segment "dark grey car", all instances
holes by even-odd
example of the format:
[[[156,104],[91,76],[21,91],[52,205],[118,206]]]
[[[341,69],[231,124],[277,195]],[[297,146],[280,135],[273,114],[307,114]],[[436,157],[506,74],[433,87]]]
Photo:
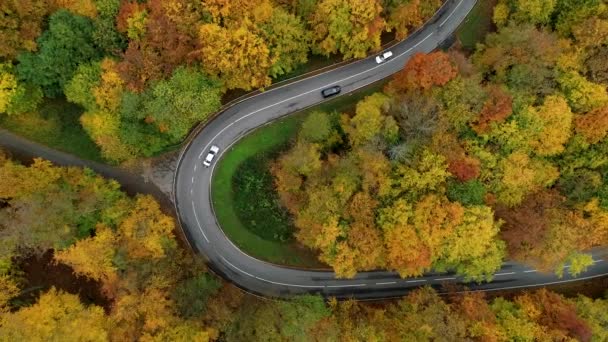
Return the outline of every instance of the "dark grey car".
[[[324,98],[326,98],[339,94],[341,91],[341,87],[338,85],[332,87],[324,89],[321,92]]]

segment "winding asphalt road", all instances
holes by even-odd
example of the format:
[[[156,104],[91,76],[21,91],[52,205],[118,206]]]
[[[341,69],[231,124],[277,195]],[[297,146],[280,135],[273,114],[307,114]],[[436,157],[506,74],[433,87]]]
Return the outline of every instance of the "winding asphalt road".
[[[439,289],[446,283],[465,285],[473,290],[495,290],[531,287],[571,281],[569,276],[559,279],[554,275],[541,273],[522,265],[508,262],[495,274],[493,281],[479,284],[467,283],[452,273],[429,273],[420,278],[402,279],[396,273],[383,271],[361,272],[353,279],[337,279],[333,272],[303,270],[278,266],[258,260],[244,253],[225,236],[215,217],[210,196],[210,189],[214,168],[223,153],[242,137],[256,128],[286,115],[317,104],[324,101],[320,93],[321,89],[340,84],[344,95],[390,76],[400,70],[411,56],[418,52],[430,53],[450,37],[464,20],[475,5],[476,0],[448,0],[433,18],[421,29],[404,41],[393,47],[394,58],[380,65],[376,64],[373,56],[321,74],[269,90],[232,106],[201,128],[182,151],[174,183],[174,199],[180,222],[192,248],[207,258],[210,268],[246,291],[263,296],[276,297],[286,297],[297,294],[314,293],[341,298],[350,297],[361,299],[384,298],[399,296],[416,287],[430,285]],[[595,263],[586,273],[579,275],[578,280],[608,275],[608,258],[602,250],[593,251]],[[222,149],[211,168],[203,167],[202,162],[213,143]]]

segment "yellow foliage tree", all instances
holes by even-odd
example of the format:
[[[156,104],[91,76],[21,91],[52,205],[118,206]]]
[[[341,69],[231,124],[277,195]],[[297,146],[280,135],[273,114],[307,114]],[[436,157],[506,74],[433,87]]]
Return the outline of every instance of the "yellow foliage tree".
[[[515,206],[521,203],[526,195],[533,192],[541,187],[545,187],[552,184],[559,176],[559,172],[556,167],[544,161],[531,159],[527,154],[520,152],[514,152],[506,158],[500,161],[499,166],[502,171],[502,178],[498,181],[497,190],[497,200],[502,203],[509,206]]]
[[[424,197],[412,208],[404,199],[399,199],[390,207],[381,210],[379,216],[379,223],[384,231],[384,239],[387,251],[387,263],[389,267],[399,272],[402,277],[417,276],[430,269],[433,263],[440,259],[442,255],[445,241],[454,234],[455,228],[463,223],[465,210],[460,204],[448,202],[447,198],[432,194]]]
[[[13,279],[8,275],[0,275],[0,316],[7,313],[9,308],[8,309],[8,304],[9,300],[19,294],[19,289],[17,285]],[[3,321],[0,318],[0,327]]]
[[[583,225],[576,228],[580,235],[580,240],[575,249],[584,250],[596,246],[608,245],[608,211],[600,207],[599,200],[598,198],[594,198],[587,203],[581,206],[579,215],[585,218]]]
[[[228,0],[202,0],[203,4],[205,8],[211,15],[215,23],[219,23],[223,17],[227,17],[231,16],[232,12],[232,6],[235,2]],[[243,9],[245,13],[245,8],[243,8]]]
[[[33,193],[42,191],[56,183],[61,177],[61,168],[53,166],[49,161],[38,158],[36,158],[33,163],[28,167],[9,161],[5,161],[0,167],[0,179],[3,179],[0,183],[0,197],[5,199],[18,198],[29,195]]]
[[[113,260],[118,241],[113,231],[109,228],[102,225],[98,225],[95,232],[95,236],[84,239],[77,242],[68,249],[56,252],[54,256],[55,260],[66,264],[72,267],[76,273],[101,282],[107,285],[117,280],[117,269],[113,264]]]
[[[96,306],[84,306],[76,295],[67,294],[51,289],[50,291],[41,295],[37,303],[31,306],[23,308],[16,312],[3,314],[0,318],[0,341],[108,341],[108,327],[103,309]]]
[[[533,109],[528,110],[527,113],[532,121],[538,121],[540,129],[533,132],[529,132],[530,140],[530,144],[537,154],[541,156],[549,156],[564,152],[564,147],[571,135],[573,115],[568,104],[564,98],[560,96],[548,96],[545,100],[544,104],[537,110]]]
[[[389,97],[381,93],[375,93],[358,102],[356,108],[356,115],[350,119],[346,117],[343,118],[344,123],[342,125],[348,134],[350,142],[354,145],[359,145],[368,142],[373,138],[377,136],[382,136],[383,130],[386,125],[386,121],[390,120],[388,115],[384,115],[390,100]]]
[[[0,63],[0,114],[7,113],[5,114],[12,115],[26,113],[34,111],[42,99],[42,93],[40,89],[41,88],[29,86],[23,82],[19,81],[14,66],[10,63]]]
[[[204,329],[197,325],[187,321],[168,328],[153,336],[147,335],[142,337],[142,341],[156,341],[161,342],[165,341],[204,342],[213,341],[217,339],[219,332],[212,328],[208,328]]]
[[[280,160],[281,166],[289,170],[305,176],[311,176],[316,172],[320,170],[322,166],[320,156],[319,145],[302,140],[298,140],[292,150],[288,153],[282,156]]]
[[[593,47],[600,47],[604,42],[608,41],[608,20],[595,17],[591,17],[576,25],[571,29],[578,46],[586,48]]]
[[[101,67],[102,71],[100,84],[92,89],[92,92],[99,107],[113,113],[120,107],[125,84],[118,73],[116,67],[117,63],[113,59],[106,58],[101,63]]]
[[[455,269],[458,274],[462,275],[467,279],[480,281],[491,279],[495,271],[501,267],[505,254],[505,243],[497,237],[500,230],[500,224],[494,220],[494,215],[491,208],[483,206],[474,206],[466,209],[461,223],[455,227],[453,233],[448,236],[443,243],[439,258],[435,264],[440,269]]]
[[[10,72],[6,72],[4,67],[0,64],[0,113],[6,112],[13,98],[17,92],[17,85],[18,85],[16,76]]]
[[[166,292],[161,289],[155,287],[151,287],[140,293],[129,293],[118,298],[111,313],[110,318],[113,328],[111,332],[113,340],[138,340],[153,341],[156,335],[171,327],[175,322],[176,318],[172,309],[173,305]]]
[[[86,112],[80,117],[80,121],[83,127],[100,148],[103,156],[109,160],[118,161],[122,161],[132,159],[135,153],[130,146],[121,141],[120,136],[120,119],[118,114],[102,110],[91,112]]]
[[[271,80],[268,76],[269,70],[274,63],[270,56],[270,51],[263,39],[255,34],[252,24],[246,22],[240,27],[228,29],[215,24],[205,24],[200,27],[199,39],[202,46],[200,55],[203,63],[203,68],[211,75],[223,79],[225,88],[232,89],[238,88],[248,90],[255,88],[262,88],[271,84]]]
[[[55,4],[59,7],[67,9],[74,13],[94,19],[96,18],[98,13],[96,4],[94,0],[54,0]]]
[[[81,66],[78,73],[66,87],[66,93],[69,100],[85,107],[86,111],[80,118],[80,123],[88,134],[100,148],[103,156],[108,160],[119,162],[133,158],[135,154],[133,147],[123,142],[121,138],[121,115],[119,111],[125,88],[125,84],[118,73],[116,61],[106,58],[97,64]]]
[[[240,25],[244,20],[254,20],[258,22],[266,20],[272,15],[272,4],[267,0],[203,0],[202,2],[205,9],[211,14],[214,23],[223,23],[226,27],[233,28]]]
[[[415,27],[422,25],[423,21],[420,11],[420,0],[413,0],[401,5],[393,10],[389,18],[388,25],[390,29],[396,30],[396,38],[401,40],[408,36],[409,31],[408,28]]]
[[[396,225],[385,230],[384,234],[384,238],[386,246],[386,252],[387,266],[392,269],[398,272],[401,277],[405,277],[418,276],[431,267],[431,253],[427,245],[425,245],[416,232],[415,228],[412,225],[407,224],[403,225]]]
[[[345,59],[352,58],[360,58],[365,56],[369,50],[376,50],[380,48],[380,36],[386,25],[381,16],[382,8],[380,1],[376,0],[359,0],[355,1],[343,0],[321,0],[317,4],[310,23],[313,28],[313,49],[320,53],[328,56],[334,53],[342,53]]]
[[[174,222],[170,217],[162,213],[159,205],[152,196],[137,196],[134,207],[130,211],[128,216],[121,223],[118,229],[120,236],[124,243],[128,254],[133,258],[160,258],[165,256],[165,250],[169,244],[174,243],[173,236]]]
[[[333,216],[335,217],[330,218],[327,223],[322,225],[320,232],[314,236],[315,240],[314,244],[316,248],[325,251],[330,250],[335,244],[338,238],[343,235],[341,228],[340,230],[338,219],[340,218]]]
[[[572,109],[577,112],[588,112],[604,105],[608,104],[608,93],[605,85],[594,83],[588,80],[583,76],[576,72],[569,72],[562,75],[557,79]]]
[[[493,22],[499,27],[507,26],[505,25],[507,24],[510,14],[510,10],[509,5],[506,0],[500,0],[495,6],[493,12]]]
[[[423,243],[427,245],[433,258],[437,258],[441,246],[447,237],[452,234],[456,226],[462,223],[465,210],[459,203],[452,203],[445,197],[432,194],[424,197],[416,204],[413,215],[412,221]]]
[[[356,269],[359,270],[366,271],[375,270],[381,268],[385,268],[385,251],[381,232],[374,224],[366,225],[359,223],[354,223],[350,228],[348,235],[348,244],[356,251],[359,256],[356,260]]]
[[[517,9],[513,15],[514,19],[522,23],[543,24],[548,24],[557,2],[556,0],[516,0],[515,8]]]
[[[392,168],[390,162],[382,152],[375,152],[365,149],[360,149],[356,151],[359,162],[358,164],[361,169],[362,175],[362,186],[364,191],[375,194],[381,197],[389,195],[391,188],[391,183],[390,174]]]
[[[403,193],[407,193],[411,195],[419,195],[428,191],[437,190],[440,185],[444,183],[447,178],[451,175],[447,170],[447,163],[444,157],[425,149],[420,158],[414,166],[399,165],[396,169],[393,176],[393,195],[396,196]]]
[[[335,256],[327,257],[321,259],[331,264],[337,277],[340,278],[352,278],[356,275],[357,271],[357,260],[360,256],[358,252],[354,249],[349,246],[347,242],[338,242],[336,246]]]

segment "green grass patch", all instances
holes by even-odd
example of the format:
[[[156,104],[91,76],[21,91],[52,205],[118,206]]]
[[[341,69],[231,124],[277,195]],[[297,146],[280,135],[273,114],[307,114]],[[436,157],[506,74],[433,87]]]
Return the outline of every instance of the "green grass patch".
[[[323,267],[313,252],[297,243],[293,237],[294,228],[289,215],[280,205],[269,169],[270,162],[289,147],[300,129],[301,122],[311,112],[316,110],[327,111],[352,112],[356,103],[365,96],[381,90],[385,82],[373,85],[350,96],[344,96],[274,122],[256,130],[239,141],[219,160],[213,179],[212,190],[212,199],[217,219],[228,238],[246,253],[260,259],[279,264],[308,267]]]
[[[254,195],[254,188],[241,194],[233,188],[234,179],[240,180],[236,184],[246,184],[248,178],[258,178],[259,173],[265,174],[269,172],[267,165],[268,158],[279,151],[280,147],[288,146],[289,141],[298,131],[303,115],[291,116],[263,127],[242,139],[229,150],[219,162],[213,178],[212,191],[213,204],[216,216],[223,230],[230,239],[234,243],[245,252],[255,257],[275,263],[292,265],[319,266],[313,255],[299,250],[291,243],[285,243],[291,236],[291,226],[288,233],[284,234],[285,226],[283,220],[284,216],[268,218],[261,215],[251,215],[251,209],[261,207],[257,203],[263,198],[271,202],[261,205],[265,212],[277,213],[282,210],[275,201],[277,195],[273,193],[259,194],[253,197],[247,197]],[[267,191],[272,182],[268,174],[263,176],[257,185]],[[255,164],[255,170],[248,170],[242,166]],[[266,239],[263,237],[274,237],[275,232],[281,232],[276,239]],[[267,223],[279,224],[279,227],[268,226]],[[251,203],[252,207],[247,207],[245,203]]]
[[[237,215],[241,222],[247,222],[248,229],[257,236],[269,241],[286,242],[292,239],[293,228],[289,212],[280,205],[279,197],[274,189],[273,178],[268,166],[269,162],[275,158],[282,146],[278,145],[265,152],[256,155],[247,159],[239,165],[232,179],[232,192],[239,195],[233,197]]]
[[[458,30],[457,35],[458,38],[462,44],[463,48],[471,52],[475,51],[476,44],[484,41],[486,35],[494,29],[494,26],[492,21],[493,13],[493,9],[497,2],[497,0],[479,0],[465,21]]]
[[[37,112],[23,114],[10,116],[6,115],[0,115],[0,126],[14,133],[36,142],[55,149],[70,153],[85,159],[96,161],[103,161],[99,148],[91,139],[81,126],[79,119],[83,111],[81,107],[70,103],[63,99],[47,99],[41,105]]]

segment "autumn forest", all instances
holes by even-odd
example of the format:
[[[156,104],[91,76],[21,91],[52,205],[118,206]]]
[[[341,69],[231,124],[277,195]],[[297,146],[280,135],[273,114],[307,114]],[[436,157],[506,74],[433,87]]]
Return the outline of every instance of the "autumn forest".
[[[306,119],[292,148],[277,159],[272,171],[281,202],[294,217],[298,241],[320,252],[320,258],[342,276],[351,277],[358,271],[385,268],[397,270],[404,277],[415,276],[431,269],[441,270],[452,269],[469,279],[478,280],[490,278],[506,257],[525,262],[546,271],[561,272],[565,261],[573,264],[569,271],[576,274],[592,263],[591,257],[580,251],[608,244],[608,108],[607,79],[603,73],[608,64],[598,64],[608,38],[608,20],[570,10],[557,17],[556,29],[543,25],[548,19],[528,8],[508,7],[506,3],[498,3],[494,18],[499,28],[468,58],[456,50],[414,56],[383,90],[359,101],[353,114],[316,112]],[[584,10],[596,14],[604,7]]]
[[[279,234],[270,230],[257,235],[306,250],[318,263],[334,270],[339,277],[351,278],[361,271],[388,269],[406,279],[432,271],[450,271],[470,282],[490,281],[505,260],[524,263],[543,272],[578,275],[594,264],[589,249],[608,245],[608,0],[479,0],[490,9],[491,21],[474,46],[465,47],[461,40],[429,54],[415,53],[402,70],[342,110],[315,107],[304,115],[285,144],[235,172],[233,188],[264,176],[265,188],[241,194],[259,193],[258,204],[235,204],[244,226],[264,215],[285,229]],[[154,196],[127,192],[128,188],[87,168],[59,166],[41,158],[25,159],[0,146],[0,341],[604,341],[608,341],[608,286],[605,278],[573,288],[561,287],[487,293],[469,292],[463,287],[417,288],[402,298],[370,302],[305,295],[283,300],[253,296],[218,276],[189,247],[171,206]],[[382,50],[383,44],[407,38],[443,5],[437,0],[0,0],[0,127],[20,132],[68,117],[54,114],[48,107],[73,109],[73,122],[62,122],[81,140],[66,140],[80,149],[87,140],[100,161],[126,170],[130,163],[177,150],[191,130],[240,95],[341,61],[362,58]]]

